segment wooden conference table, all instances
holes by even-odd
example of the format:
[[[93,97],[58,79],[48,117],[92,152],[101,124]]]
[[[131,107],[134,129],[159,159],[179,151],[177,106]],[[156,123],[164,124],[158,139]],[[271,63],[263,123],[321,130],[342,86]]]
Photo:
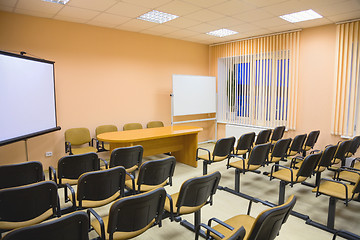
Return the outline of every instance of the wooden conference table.
[[[146,156],[170,152],[176,159],[178,161],[197,168],[196,153],[198,142],[198,133],[203,130],[202,128],[189,126],[167,126],[169,127],[150,128],[133,130],[102,133],[97,136],[98,140],[110,143],[110,151],[119,147],[125,147],[138,145],[142,145],[144,149],[144,156]]]

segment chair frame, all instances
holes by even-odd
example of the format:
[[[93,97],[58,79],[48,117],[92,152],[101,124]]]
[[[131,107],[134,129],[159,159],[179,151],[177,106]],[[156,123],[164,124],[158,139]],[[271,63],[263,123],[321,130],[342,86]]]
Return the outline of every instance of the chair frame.
[[[257,134],[257,135],[254,145],[264,144],[268,143],[272,132],[272,129],[265,129],[261,131]]]
[[[252,148],[255,138],[255,132],[251,132],[249,133],[248,133],[241,135],[237,142],[237,146],[235,148],[234,154],[235,156],[239,156],[238,151],[241,150],[246,150],[248,151],[244,154],[241,155],[243,156],[241,157],[246,158],[246,154],[250,152]]]
[[[306,152],[312,149],[315,145],[317,141],[320,134],[320,130],[314,130],[316,131],[311,131],[308,135],[304,144],[304,145],[302,149],[302,156],[304,157],[306,156]],[[305,147],[310,147],[310,149],[308,150],[305,149]]]
[[[136,145],[134,146],[118,148],[117,148],[112,151],[110,156],[109,167],[110,168],[118,166],[122,166],[128,171],[126,172],[132,173],[136,170],[138,169],[142,162],[144,148],[140,145]]]

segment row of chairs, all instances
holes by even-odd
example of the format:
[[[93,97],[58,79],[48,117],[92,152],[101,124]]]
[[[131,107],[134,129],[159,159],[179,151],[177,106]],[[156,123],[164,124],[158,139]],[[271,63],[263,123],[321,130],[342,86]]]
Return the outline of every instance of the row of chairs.
[[[109,151],[109,144],[99,141],[95,138],[91,138],[89,128],[70,128],[65,131],[65,153],[69,153],[70,155],[75,154],[81,154],[91,152],[96,152]],[[118,131],[117,126],[113,125],[102,125],[95,128],[95,136],[99,136],[97,135],[108,132],[114,132]],[[141,123],[128,123],[123,126],[123,131],[129,130],[142,129],[143,127]],[[163,122],[159,121],[151,121],[147,123],[146,127],[149,128],[163,127],[164,126]],[[85,144],[89,146],[81,146]]]

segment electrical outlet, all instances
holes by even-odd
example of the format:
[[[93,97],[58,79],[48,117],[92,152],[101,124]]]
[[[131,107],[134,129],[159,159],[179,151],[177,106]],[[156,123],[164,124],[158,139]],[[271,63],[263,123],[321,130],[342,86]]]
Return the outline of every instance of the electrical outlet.
[[[47,157],[49,157],[53,155],[53,153],[51,152],[46,152],[45,155]]]

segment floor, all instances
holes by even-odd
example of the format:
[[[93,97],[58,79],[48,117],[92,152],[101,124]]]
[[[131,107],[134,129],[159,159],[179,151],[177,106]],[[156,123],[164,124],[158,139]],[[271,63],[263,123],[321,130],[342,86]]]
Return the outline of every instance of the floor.
[[[296,184],[292,187],[286,186],[285,199],[292,194],[296,194],[297,200],[294,210],[300,213],[307,215],[314,221],[326,224],[327,219],[328,197],[324,196],[315,197],[315,194],[311,192],[312,188],[300,184]],[[214,217],[225,220],[235,215],[242,214],[246,214],[249,201],[245,199],[219,189],[214,196],[214,203],[212,206],[208,205],[202,208],[201,217],[203,223],[206,223],[209,218]],[[241,175],[240,186],[240,191],[248,195],[275,203],[278,203],[279,184],[279,180],[269,181],[269,177],[262,174],[257,174],[249,172]],[[283,226],[277,239],[281,240],[328,239],[332,239],[332,234],[314,227],[306,224],[304,220],[290,215],[289,219]],[[188,230],[176,222],[172,222],[168,219],[164,219],[162,228],[154,227],[134,239],[154,240],[169,239],[175,240],[186,239],[194,239],[194,233]],[[351,202],[347,208],[342,202],[338,201],[336,209],[335,228],[349,231],[354,233],[360,235],[360,214],[358,214],[360,202]],[[177,163],[173,180],[173,186],[166,186],[165,188],[168,194],[176,193],[184,181],[191,177],[202,175],[202,164],[200,161],[197,168]],[[220,185],[234,188],[234,169],[226,169],[225,162],[220,162],[209,165],[208,172],[219,171],[222,175]],[[253,203],[250,215],[255,217],[267,207],[259,203]],[[101,216],[106,215],[110,205],[95,209]],[[155,159],[165,157],[165,155],[157,155],[145,158],[147,160]],[[193,223],[193,214],[183,216],[183,218]],[[213,144],[205,144],[200,147],[205,147],[209,149],[213,149]],[[90,234],[91,239],[98,236],[93,230]],[[270,171],[271,165],[261,169],[261,171]],[[331,177],[331,172],[324,173],[322,177]],[[314,183],[314,177],[307,181]],[[60,193],[60,198],[64,195]],[[64,207],[63,198],[61,200]],[[287,164],[283,161],[281,164]],[[343,239],[339,237],[336,239]]]

